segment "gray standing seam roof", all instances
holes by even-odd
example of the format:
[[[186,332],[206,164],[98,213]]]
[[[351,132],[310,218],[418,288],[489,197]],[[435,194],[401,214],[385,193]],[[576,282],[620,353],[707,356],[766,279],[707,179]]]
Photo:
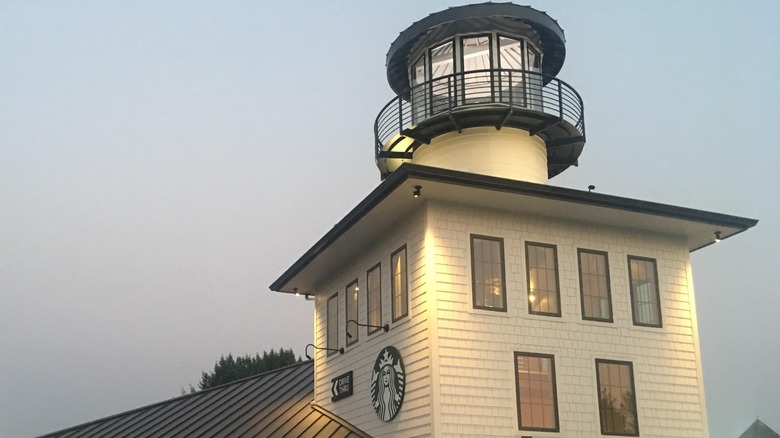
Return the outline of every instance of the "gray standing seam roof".
[[[44,435],[40,438],[157,437],[276,437],[346,438],[371,438],[367,434],[326,410],[312,403],[314,392],[314,367],[312,361],[307,361],[202,391],[128,411]]]

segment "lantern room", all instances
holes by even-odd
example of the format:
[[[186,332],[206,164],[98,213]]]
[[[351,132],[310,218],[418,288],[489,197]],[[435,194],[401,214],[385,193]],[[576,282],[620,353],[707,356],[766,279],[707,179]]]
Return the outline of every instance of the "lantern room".
[[[380,111],[375,123],[376,161],[383,178],[405,162],[541,183],[576,164],[585,142],[584,116],[582,100],[576,90],[554,76],[561,70],[565,56],[565,41],[562,29],[545,13],[526,6],[486,3],[451,8],[431,15],[415,23],[398,36],[387,54],[387,80],[397,96]]]

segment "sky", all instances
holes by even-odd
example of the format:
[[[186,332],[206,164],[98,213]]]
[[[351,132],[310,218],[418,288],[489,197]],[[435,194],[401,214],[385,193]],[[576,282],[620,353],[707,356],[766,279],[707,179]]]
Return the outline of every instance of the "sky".
[[[38,435],[179,395],[223,354],[252,354],[273,348],[292,348],[299,356],[312,338],[313,304],[291,295],[270,293],[268,286],[381,181],[373,159],[373,120],[393,95],[386,81],[385,54],[399,32],[428,14],[461,3],[436,0],[352,1],[138,1],[70,2],[0,0],[0,369],[0,438]],[[757,418],[780,431],[780,317],[780,295],[773,285],[780,234],[780,150],[774,130],[780,126],[779,1],[655,1],[649,2],[601,1],[534,1],[531,6],[549,13],[567,33],[567,59],[558,77],[575,87],[585,102],[587,142],[578,166],[549,181],[553,185],[583,189],[592,183],[598,192],[760,219],[758,227],[692,254],[693,270],[710,430],[712,438],[736,437]]]

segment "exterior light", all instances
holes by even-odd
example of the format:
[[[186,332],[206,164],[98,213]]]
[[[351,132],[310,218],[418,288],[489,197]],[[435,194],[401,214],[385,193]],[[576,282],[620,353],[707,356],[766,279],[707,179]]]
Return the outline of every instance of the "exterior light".
[[[715,236],[715,243],[718,243],[722,241],[721,235],[721,231],[716,231],[714,232]]]
[[[357,326],[362,327],[374,328],[378,329],[382,329],[385,333],[389,331],[389,324],[385,324],[381,326],[372,325],[368,324],[362,324],[353,319],[351,319],[346,322],[347,328],[347,334],[346,336],[351,339],[352,337],[351,333],[349,333],[348,327],[350,323],[355,323]]]
[[[308,350],[308,348],[311,347],[314,349],[338,352],[341,354],[345,353],[344,352],[344,348],[335,349],[331,348],[323,347],[318,347],[311,343],[306,345],[305,350],[304,352],[307,359],[311,360],[313,358],[309,355]]]
[[[594,185],[589,185],[588,187],[588,191],[591,192],[594,190],[595,190],[596,186]]]
[[[297,287],[295,288],[293,288],[293,289],[295,296],[300,296],[300,292],[299,294],[298,289]]]
[[[413,196],[416,198],[420,197],[421,195],[421,186],[419,185],[415,185],[417,186],[414,186]]]

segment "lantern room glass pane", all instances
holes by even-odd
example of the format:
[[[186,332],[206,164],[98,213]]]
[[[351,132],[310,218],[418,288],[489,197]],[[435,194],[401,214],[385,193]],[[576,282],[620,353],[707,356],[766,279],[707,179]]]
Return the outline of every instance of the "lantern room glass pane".
[[[523,69],[524,54],[523,49],[523,42],[519,40],[505,37],[499,37],[499,54],[498,61],[500,70],[499,83],[499,97],[501,102],[521,106],[525,106],[525,91],[523,85],[523,74],[519,71]]]
[[[528,47],[528,57],[527,70],[529,71],[527,83],[528,83],[528,102],[526,106],[529,108],[539,110],[543,110],[543,95],[542,91],[543,87],[542,72],[542,64],[541,53],[529,44]]]
[[[427,106],[428,94],[427,87],[425,83],[427,79],[425,57],[421,56],[416,63],[412,66],[411,73],[411,84],[412,88],[410,92],[412,107],[412,111],[413,123],[417,123],[427,117],[426,110]]]
[[[454,80],[454,43],[450,41],[433,48],[430,52],[431,86],[430,94],[431,104],[431,109],[430,114],[433,115],[446,110],[454,106],[455,85]]]
[[[461,39],[462,70],[463,72],[462,79],[464,103],[475,103],[488,102],[492,100],[492,88],[491,71],[492,67],[491,44],[491,38],[487,35],[483,36],[467,37]]]

